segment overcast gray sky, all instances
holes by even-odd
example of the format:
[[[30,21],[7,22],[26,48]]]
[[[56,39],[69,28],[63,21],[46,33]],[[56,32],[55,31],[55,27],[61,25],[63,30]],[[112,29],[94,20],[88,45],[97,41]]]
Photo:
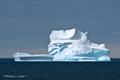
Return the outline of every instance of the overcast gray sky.
[[[88,31],[90,41],[93,42],[98,43],[98,44],[102,43],[106,44],[106,48],[110,49],[110,56],[113,58],[120,58],[120,0],[0,0],[0,58],[4,58],[13,57],[14,52],[27,52],[33,54],[37,54],[46,53],[47,55],[47,46],[49,43],[49,36],[52,30],[55,29],[57,30],[62,29],[67,29],[76,28],[84,32]]]

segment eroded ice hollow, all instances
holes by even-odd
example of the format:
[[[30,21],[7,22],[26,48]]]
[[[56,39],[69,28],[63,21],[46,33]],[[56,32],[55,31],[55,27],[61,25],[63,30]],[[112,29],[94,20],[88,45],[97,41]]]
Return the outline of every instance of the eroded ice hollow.
[[[17,61],[110,61],[109,51],[110,50],[105,48],[105,44],[99,44],[101,45],[94,43],[90,42],[87,38],[87,32],[84,33],[74,28],[73,29],[65,30],[53,30],[50,35],[49,38],[50,36],[50,42],[48,46],[48,53],[50,54],[42,54],[32,55],[28,53],[23,53],[17,52],[13,55],[16,62]]]
[[[90,42],[87,38],[87,32],[84,33],[74,28],[73,29],[65,30],[66,31],[62,30],[53,30],[51,34],[50,35],[50,44],[48,46],[48,51],[49,55],[52,55],[53,57],[53,61],[110,61],[109,51],[110,50],[105,48],[105,44],[99,44],[101,45],[94,43]]]

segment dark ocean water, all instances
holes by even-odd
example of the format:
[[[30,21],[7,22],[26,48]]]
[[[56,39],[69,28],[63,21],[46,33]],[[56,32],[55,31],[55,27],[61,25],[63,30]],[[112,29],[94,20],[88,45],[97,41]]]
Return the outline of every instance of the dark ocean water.
[[[120,59],[116,58],[117,59],[112,59],[112,61],[110,62],[14,62],[14,59],[9,59],[3,58],[5,59],[0,59],[0,80],[120,80]]]

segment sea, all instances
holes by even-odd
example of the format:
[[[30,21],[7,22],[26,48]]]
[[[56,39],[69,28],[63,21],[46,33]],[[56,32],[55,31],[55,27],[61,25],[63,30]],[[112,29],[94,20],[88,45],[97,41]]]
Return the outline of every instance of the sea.
[[[0,61],[0,80],[120,80],[120,59],[118,58],[112,58],[110,62],[15,62],[13,58],[1,58]]]

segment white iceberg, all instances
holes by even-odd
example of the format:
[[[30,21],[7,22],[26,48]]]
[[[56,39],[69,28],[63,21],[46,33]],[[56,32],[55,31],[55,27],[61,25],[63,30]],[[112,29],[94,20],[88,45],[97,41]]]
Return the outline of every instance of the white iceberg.
[[[66,31],[62,30],[53,30],[51,34],[50,35],[50,44],[48,45],[48,49],[49,55],[52,55],[53,57],[53,61],[110,61],[109,53],[109,49],[106,49],[104,44],[101,44],[99,45],[95,43],[90,42],[87,38],[87,32],[85,33],[82,32],[74,28],[75,29],[65,30]]]
[[[48,46],[48,53],[50,54],[40,54],[32,55],[28,53],[20,53],[18,52],[13,55],[16,62],[17,61],[110,61],[109,50],[110,49],[106,49],[104,44],[99,44],[101,45],[94,43],[90,42],[87,38],[87,33],[88,32],[84,33],[74,28],[73,29],[65,30],[66,31],[62,30],[53,30],[49,37],[50,37],[50,42]]]
[[[52,61],[53,60],[53,56],[46,54],[36,54],[32,55],[28,53],[23,53],[17,52],[13,55],[16,62],[17,61]]]

